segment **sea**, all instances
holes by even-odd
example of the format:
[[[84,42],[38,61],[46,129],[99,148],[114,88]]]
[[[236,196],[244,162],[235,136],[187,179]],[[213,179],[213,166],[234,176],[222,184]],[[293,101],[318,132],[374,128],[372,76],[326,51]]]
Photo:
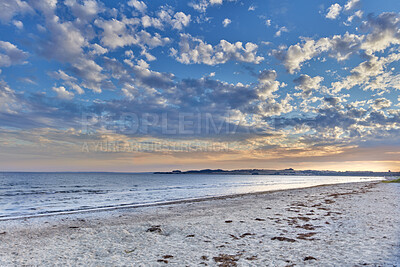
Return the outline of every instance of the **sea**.
[[[327,184],[374,181],[383,179],[383,177],[337,176],[252,175],[220,175],[198,174],[162,174],[140,173],[23,173],[0,172],[0,220],[19,218],[100,210],[113,209],[123,207],[140,207],[145,205],[162,204],[177,201],[267,191],[301,188]]]

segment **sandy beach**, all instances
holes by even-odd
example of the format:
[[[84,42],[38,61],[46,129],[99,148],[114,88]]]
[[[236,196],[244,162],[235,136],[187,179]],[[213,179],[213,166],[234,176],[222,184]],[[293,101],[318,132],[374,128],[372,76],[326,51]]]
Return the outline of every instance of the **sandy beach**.
[[[5,221],[0,221],[0,266],[84,266],[266,266],[400,266],[400,184],[387,184],[370,182],[320,186],[310,188],[242,195],[237,197],[224,198],[162,206],[128,209]]]

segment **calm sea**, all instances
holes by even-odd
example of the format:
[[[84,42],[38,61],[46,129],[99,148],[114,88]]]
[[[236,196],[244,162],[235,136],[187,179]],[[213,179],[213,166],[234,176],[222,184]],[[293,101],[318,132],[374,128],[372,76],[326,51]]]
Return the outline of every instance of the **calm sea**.
[[[275,176],[253,175],[177,175],[102,173],[0,173],[0,220],[15,217],[35,216],[44,214],[96,209],[129,205],[137,205],[197,198],[284,189],[300,188],[324,184],[329,184],[353,182],[362,182],[382,179],[377,177],[305,176]]]

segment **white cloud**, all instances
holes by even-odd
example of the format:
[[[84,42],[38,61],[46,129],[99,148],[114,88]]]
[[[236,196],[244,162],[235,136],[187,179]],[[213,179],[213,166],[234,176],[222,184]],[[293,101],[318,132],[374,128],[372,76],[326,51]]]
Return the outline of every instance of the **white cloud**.
[[[51,89],[55,92],[56,92],[58,98],[67,100],[71,100],[74,96],[74,94],[73,93],[66,90],[65,87],[61,86],[59,87],[54,87]]]
[[[134,100],[138,91],[132,84],[127,83],[126,82],[121,90],[125,97],[130,100]]]
[[[371,52],[380,51],[384,50],[391,45],[396,44],[400,44],[400,15],[396,13],[383,13],[376,17],[370,16],[363,26],[368,29],[372,29],[372,33],[367,36],[365,41],[361,47],[366,50]]]
[[[192,7],[196,10],[200,12],[205,12],[207,9],[209,5],[221,5],[223,4],[223,0],[196,0],[196,1],[189,4]],[[224,0],[227,1],[232,2],[237,0]]]
[[[84,90],[75,82],[77,82],[77,78],[70,76],[63,71],[61,70],[57,71],[59,72],[52,72],[48,75],[58,80],[62,80],[64,83],[64,84],[68,86],[74,90],[79,94],[83,94],[84,92]]]
[[[191,19],[191,15],[186,15],[186,14],[182,12],[179,12],[175,13],[174,17],[171,22],[171,24],[174,29],[181,30],[184,28],[182,27],[187,27],[189,24]]]
[[[303,97],[307,98],[311,96],[312,94],[312,90],[316,90],[320,88],[320,84],[324,79],[324,78],[320,76],[312,77],[304,74],[294,80],[294,83],[296,83],[295,89],[303,91],[301,93]]]
[[[16,112],[21,109],[19,102],[16,96],[14,91],[9,87],[7,83],[1,80],[0,81],[0,112],[4,112],[12,114],[18,113]]]
[[[95,43],[96,44],[91,44],[90,47],[92,50],[91,49],[90,54],[95,55],[102,55],[107,53],[108,51],[108,49],[104,48],[101,46]]]
[[[10,21],[14,16],[18,14],[33,13],[34,11],[30,5],[25,1],[17,0],[0,0],[0,21],[4,23],[6,23]]]
[[[336,35],[331,38],[323,38],[316,40],[309,39],[300,45],[300,43],[290,46],[288,49],[274,50],[273,53],[278,59],[282,60],[289,73],[293,74],[295,71],[300,70],[303,63],[324,52],[329,52],[330,56],[335,58],[339,61],[342,61],[346,59],[353,53],[359,50],[363,37],[347,33],[342,36],[340,35]]]
[[[389,100],[385,98],[379,98],[377,99],[372,99],[368,101],[369,104],[373,104],[371,106],[371,108],[375,110],[379,110],[383,109],[388,108],[392,105],[392,102]]]
[[[230,19],[226,18],[222,21],[223,26],[226,27],[232,22]]]
[[[347,11],[351,10],[355,8],[360,4],[360,0],[350,0],[345,4],[344,9],[346,11]]]
[[[284,32],[288,32],[288,29],[284,26],[282,27],[279,28],[279,29],[275,34],[276,37],[280,37],[283,31]]]
[[[199,64],[201,63],[209,65],[223,64],[230,60],[259,64],[264,58],[260,56],[257,56],[257,52],[258,46],[250,42],[246,43],[243,47],[243,42],[230,43],[225,40],[221,40],[218,45],[214,46],[205,42],[200,39],[192,37],[188,34],[181,34],[179,54],[178,56],[175,49],[171,50],[179,62],[186,64]]]
[[[109,20],[105,20],[99,19],[94,22],[96,26],[103,29],[103,33],[101,35],[101,43],[106,46],[112,49],[119,47],[123,47],[127,45],[137,44],[137,41],[133,34],[128,30],[127,26],[133,25],[137,25],[140,21],[120,21],[115,19]]]
[[[129,6],[133,7],[139,11],[143,13],[146,11],[147,7],[147,5],[142,1],[134,0],[130,0],[128,3]]]
[[[166,25],[170,25],[173,29],[181,30],[189,25],[191,20],[191,16],[190,14],[186,15],[186,14],[182,12],[178,12],[174,13],[172,9],[165,8],[157,13],[157,17],[150,17],[146,15],[141,18],[143,27],[154,27],[158,29],[163,30]]]
[[[384,70],[387,65],[393,62],[400,60],[400,54],[392,54],[388,56],[380,58],[376,56],[371,56],[369,60],[361,63],[356,67],[351,70],[351,74],[340,81],[335,82],[331,84],[332,88],[331,87],[332,92],[338,92],[344,89],[350,89],[358,85],[362,86],[366,89],[381,89],[383,90],[390,85],[377,81],[378,80],[371,81],[371,77],[375,77],[386,74]],[[378,83],[380,88],[377,88],[376,83]]]
[[[21,30],[22,28],[23,30],[23,26],[24,26],[22,22],[17,20],[13,20],[12,22],[14,26]]]
[[[360,10],[357,11],[352,15],[347,18],[347,20],[348,24],[344,24],[348,26],[350,25],[350,23],[355,19],[353,18],[359,17],[357,18],[362,18],[363,14],[364,13]]]
[[[328,8],[328,13],[326,14],[326,18],[331,19],[335,19],[339,16],[340,12],[342,9],[342,7],[337,3],[333,4]]]
[[[27,59],[28,54],[25,52],[19,49],[13,44],[4,41],[0,41],[0,67],[8,67],[12,65],[21,64],[27,63],[25,61],[26,57]]]
[[[134,19],[126,19],[121,21],[114,19],[106,21],[107,20],[96,20],[95,22],[96,26],[103,29],[103,33],[101,35],[101,43],[105,46],[113,49],[130,45],[136,45],[142,47],[145,45],[151,48],[159,46],[163,46],[171,41],[168,37],[161,37],[160,34],[156,33],[153,35],[143,30],[139,32],[135,32],[135,30],[130,27],[136,25],[141,22]]]
[[[271,116],[278,116],[284,113],[288,113],[292,111],[293,107],[290,103],[291,99],[293,98],[289,95],[285,95],[287,96],[279,102],[273,98],[269,98],[264,102],[260,103],[258,107],[259,107],[261,115],[268,117]]]
[[[95,0],[84,0],[81,5],[80,3],[79,3],[75,0],[65,0],[64,4],[70,8],[71,9],[73,14],[81,21],[78,22],[86,22],[92,20],[96,15],[104,10],[99,3]]]
[[[144,15],[141,19],[142,26],[145,28],[150,27],[154,27],[160,29],[164,28],[163,27],[163,25],[159,18],[153,18],[147,15]]]
[[[284,83],[280,83],[280,82],[276,80],[277,76],[277,74],[275,70],[264,70],[259,74],[258,79],[258,84],[256,88],[256,92],[259,98],[259,99],[264,101],[268,98],[272,97],[274,92],[278,91],[280,87],[284,87],[285,85]]]
[[[289,73],[293,74],[296,70],[300,70],[302,63],[311,59],[318,54],[329,49],[330,43],[327,38],[323,38],[317,41],[312,40],[308,40],[303,44],[299,44],[293,45],[288,48],[286,52],[279,50],[275,50],[274,53],[277,57],[283,61],[285,66]]]
[[[102,90],[103,85],[102,82],[108,77],[102,73],[103,68],[97,64],[94,60],[81,58],[75,61],[72,65],[72,70],[83,79],[82,86],[90,89],[99,94]]]

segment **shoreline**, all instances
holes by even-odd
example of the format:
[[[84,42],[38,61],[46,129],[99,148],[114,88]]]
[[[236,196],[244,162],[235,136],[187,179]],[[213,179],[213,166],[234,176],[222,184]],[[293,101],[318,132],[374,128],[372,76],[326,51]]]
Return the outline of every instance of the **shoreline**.
[[[0,222],[9,221],[14,221],[30,219],[49,217],[63,216],[85,214],[91,213],[106,212],[117,210],[132,209],[148,208],[155,207],[160,207],[179,204],[192,203],[207,201],[228,199],[235,198],[239,198],[244,196],[261,195],[270,193],[311,188],[329,186],[330,186],[359,183],[379,183],[384,180],[384,178],[380,181],[379,180],[373,181],[347,182],[345,183],[325,184],[302,187],[295,188],[281,189],[275,189],[264,191],[244,193],[223,195],[219,196],[210,196],[195,198],[190,198],[167,201],[138,204],[124,204],[112,206],[101,207],[97,207],[85,209],[70,210],[57,212],[53,212],[14,217],[8,217],[0,218]]]
[[[0,222],[0,266],[31,265],[89,265],[116,266],[127,265],[150,266],[303,266],[358,266],[362,265],[389,266],[400,264],[400,185],[371,182],[357,182],[275,191],[261,192],[201,201],[149,207],[36,218]]]

